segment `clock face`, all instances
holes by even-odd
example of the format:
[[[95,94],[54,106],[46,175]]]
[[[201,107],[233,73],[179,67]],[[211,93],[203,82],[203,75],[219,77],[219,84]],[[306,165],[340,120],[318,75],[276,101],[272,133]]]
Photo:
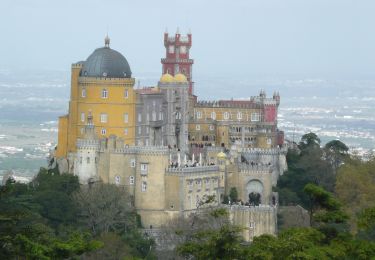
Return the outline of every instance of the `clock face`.
[[[174,47],[175,46],[171,45],[169,47],[169,53],[174,53]]]
[[[180,53],[185,54],[186,52],[186,46],[181,46],[180,49]]]

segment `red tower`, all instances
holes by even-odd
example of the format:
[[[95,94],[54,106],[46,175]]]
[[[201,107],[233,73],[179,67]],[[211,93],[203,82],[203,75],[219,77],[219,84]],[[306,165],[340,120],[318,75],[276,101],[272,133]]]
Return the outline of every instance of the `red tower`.
[[[192,36],[190,32],[185,36],[180,34],[178,30],[174,36],[169,36],[168,32],[164,32],[164,45],[166,49],[166,57],[161,59],[162,67],[162,74],[168,73],[174,76],[178,73],[184,74],[187,78],[189,82],[189,93],[193,94],[192,68],[193,60],[189,58],[189,52],[192,45]]]

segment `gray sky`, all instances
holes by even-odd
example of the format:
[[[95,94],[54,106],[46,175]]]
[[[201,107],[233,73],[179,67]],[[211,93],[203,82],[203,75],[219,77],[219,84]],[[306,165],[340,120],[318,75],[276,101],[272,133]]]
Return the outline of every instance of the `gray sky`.
[[[245,74],[270,76],[285,75],[304,75],[316,77],[353,78],[375,78],[375,0],[214,0],[210,1],[198,0],[181,1],[177,0],[54,0],[0,0],[0,69],[50,69],[69,70],[71,63],[85,59],[94,49],[103,45],[103,40],[108,28],[113,48],[121,52],[128,59],[134,76],[147,72],[157,72],[161,71],[160,58],[164,55],[163,44],[163,33],[167,26],[170,33],[174,33],[178,25],[181,32],[187,32],[190,27],[193,34],[193,47],[190,55],[195,59],[194,72],[202,74],[223,75]]]

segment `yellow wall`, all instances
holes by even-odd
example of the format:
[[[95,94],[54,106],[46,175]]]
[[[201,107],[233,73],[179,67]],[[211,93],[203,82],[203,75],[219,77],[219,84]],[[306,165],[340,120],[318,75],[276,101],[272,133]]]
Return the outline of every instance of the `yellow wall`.
[[[58,144],[55,157],[56,156],[58,158],[65,157],[67,152],[67,145],[68,125],[68,115],[63,116],[59,117],[58,128]]]
[[[134,83],[134,78],[104,78],[80,77],[79,75],[82,65],[73,63],[71,77],[71,96],[69,104],[69,113],[64,122],[61,122],[61,129],[59,125],[59,139],[57,155],[65,158],[69,152],[75,152],[77,138],[83,138],[83,129],[87,122],[87,117],[91,111],[93,118],[93,122],[95,126],[95,133],[100,138],[115,135],[123,139],[125,144],[131,145],[135,143],[135,103],[136,97],[133,89]],[[107,123],[101,122],[100,116],[103,113],[107,114]],[[102,89],[108,90],[108,98],[102,98]],[[128,123],[124,123],[124,114],[128,113]],[[84,88],[86,92],[86,97],[81,96]],[[81,113],[84,113],[84,121],[81,120]],[[125,98],[125,90],[128,90],[128,96]],[[107,130],[103,136],[102,129]],[[66,131],[63,130],[66,124]],[[127,134],[124,132],[127,128]]]

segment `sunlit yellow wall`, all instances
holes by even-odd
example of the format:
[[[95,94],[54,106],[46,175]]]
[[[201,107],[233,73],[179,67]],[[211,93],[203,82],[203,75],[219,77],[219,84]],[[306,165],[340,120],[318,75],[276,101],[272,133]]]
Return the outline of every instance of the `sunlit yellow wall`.
[[[80,77],[79,75],[82,65],[80,64],[73,64],[71,78],[71,96],[69,104],[69,113],[66,119],[59,123],[59,137],[57,155],[62,157],[66,157],[68,152],[76,152],[76,144],[77,138],[83,137],[83,129],[87,122],[87,117],[91,111],[93,118],[93,123],[95,126],[95,132],[99,138],[115,135],[124,139],[124,143],[129,145],[134,144],[135,134],[135,93],[133,89],[134,83],[134,78],[104,78]],[[102,123],[99,116],[103,113],[107,114],[107,123]],[[108,98],[102,98],[102,90],[107,89],[108,94]],[[124,114],[128,113],[128,122],[124,122]],[[82,95],[82,89],[85,89],[85,96]],[[102,134],[102,129],[106,130],[106,134]],[[125,97],[125,90],[127,90],[128,95]],[[82,120],[82,113],[84,113],[84,120]]]
[[[68,115],[63,116],[59,117],[58,128],[58,144],[56,152],[56,157],[58,158],[65,157],[67,153],[67,144],[68,124]]]
[[[78,112],[76,120],[77,122],[77,137],[81,137],[82,135],[81,129],[87,124],[87,116],[90,112],[93,117],[93,122],[97,136],[102,137],[108,137],[111,135],[115,135],[124,139],[124,144],[134,144],[135,130],[135,93],[133,89],[134,79],[106,79],[80,78],[78,104]],[[107,114],[107,122],[101,122],[100,117],[102,113]],[[108,91],[108,98],[102,98],[102,92],[104,88]],[[128,114],[128,122],[126,123],[124,119],[124,114]],[[86,89],[86,97],[82,97],[82,90]],[[102,128],[106,130],[106,134],[104,136],[101,132]],[[83,112],[85,116],[85,120],[83,122],[81,116]],[[126,89],[128,94],[126,98],[125,94]],[[127,133],[126,135],[125,129],[127,129]]]

